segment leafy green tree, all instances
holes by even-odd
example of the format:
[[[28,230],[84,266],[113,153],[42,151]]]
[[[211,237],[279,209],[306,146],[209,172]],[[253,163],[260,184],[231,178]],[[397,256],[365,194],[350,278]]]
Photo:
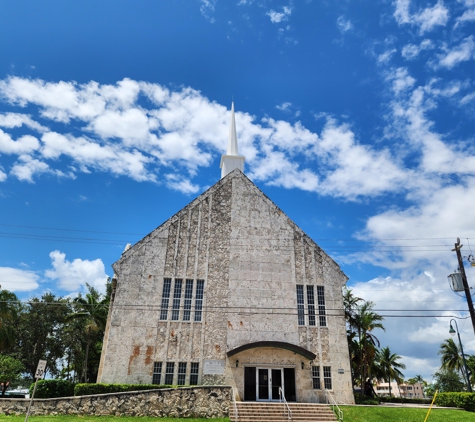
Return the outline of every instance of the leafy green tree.
[[[20,309],[20,305],[17,296],[13,293],[7,290],[0,290],[0,354],[12,347],[16,339],[14,327],[15,327],[15,322]]]
[[[12,357],[4,355],[0,355],[0,375],[1,395],[4,396],[7,389],[12,382],[19,378],[24,368],[20,361]]]
[[[17,357],[23,364],[26,372],[33,380],[37,364],[40,359],[46,359],[48,363],[47,368],[48,371],[53,377],[58,375],[65,352],[65,348],[63,336],[66,317],[70,311],[70,307],[69,300],[58,297],[50,293],[45,293],[39,298],[32,298],[23,308],[19,317],[16,329],[17,343],[11,355]]]
[[[444,368],[440,368],[440,370],[434,374],[434,383],[433,385],[435,390],[439,390],[439,392],[459,392],[463,391],[465,386],[461,378],[460,374],[453,369]]]
[[[389,394],[391,397],[391,380],[395,380],[399,386],[402,381],[404,376],[400,369],[405,369],[405,365],[399,361],[401,360],[401,356],[391,352],[388,346],[378,351],[377,354],[376,359],[378,362],[381,373],[383,377],[389,384]]]
[[[475,384],[475,356],[473,355],[466,356],[466,359],[467,365],[470,375],[470,381],[472,386],[474,386]]]

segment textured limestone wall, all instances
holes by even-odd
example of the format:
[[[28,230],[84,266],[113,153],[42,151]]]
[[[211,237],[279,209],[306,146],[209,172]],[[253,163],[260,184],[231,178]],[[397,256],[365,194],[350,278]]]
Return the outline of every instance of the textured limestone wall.
[[[118,278],[115,298],[110,315],[101,362],[100,382],[151,383],[154,362],[188,362],[200,362],[199,384],[239,386],[243,381],[243,369],[239,374],[225,353],[243,345],[259,341],[280,341],[300,346],[316,354],[315,362],[304,361],[306,370],[298,374],[301,401],[315,401],[311,381],[311,365],[331,366],[334,393],[339,402],[351,403],[353,399],[342,297],[342,289],[347,279],[335,262],[299,228],[243,174],[235,170],[126,252],[114,266]],[[205,280],[202,322],[159,320],[164,277]],[[296,284],[312,285],[325,287],[327,326],[298,326],[296,292]],[[225,375],[206,375],[202,373],[205,359],[226,360]],[[292,365],[302,365],[299,356]],[[268,348],[255,352],[264,356]],[[277,363],[269,355],[267,364]],[[171,291],[170,306],[174,296]]]
[[[61,415],[65,414],[78,415],[88,415],[142,416],[184,418],[190,417],[205,418],[228,417],[232,398],[231,388],[227,387],[201,387],[174,389],[154,390],[75,397],[51,399],[35,399],[31,408],[31,415]],[[26,414],[30,399],[0,399],[0,414],[9,415],[15,415]]]

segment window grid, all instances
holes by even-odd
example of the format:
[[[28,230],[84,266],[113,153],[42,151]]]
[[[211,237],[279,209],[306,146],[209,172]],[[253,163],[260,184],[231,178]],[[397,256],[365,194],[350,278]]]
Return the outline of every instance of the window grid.
[[[304,298],[303,285],[297,285],[296,288],[297,298],[298,318],[298,325],[305,325],[305,315],[304,302]]]
[[[190,375],[190,385],[196,385],[198,384],[199,364],[200,363],[195,362],[191,362]]]
[[[319,319],[319,323],[321,327],[327,326],[326,313],[325,303],[324,286],[317,286],[317,293],[318,307]]]
[[[175,321],[179,319],[180,307],[181,298],[182,286],[182,279],[175,279],[174,292],[173,300],[172,313],[172,320]]]
[[[178,376],[177,385],[185,385],[186,373],[187,363],[185,362],[179,362],[178,365]]]
[[[312,375],[313,385],[313,389],[321,389],[320,372],[320,367],[316,366],[312,366]]]
[[[165,278],[164,281],[161,306],[160,320],[167,320],[168,316],[169,299],[170,295],[171,287],[171,278]]]
[[[175,366],[174,362],[167,362],[166,367],[165,380],[165,384],[167,385],[171,385],[173,384],[174,370],[174,366]]]
[[[195,310],[194,321],[199,323],[202,319],[202,307],[203,303],[204,285],[204,280],[197,280],[196,292],[195,299]]]
[[[331,371],[331,367],[327,366],[324,366],[323,369],[324,381],[324,385],[325,389],[331,390],[332,388]]]
[[[316,326],[315,309],[314,288],[314,286],[308,285],[307,286],[307,294],[308,316],[308,321],[310,326]]]
[[[183,321],[190,321],[191,317],[191,310],[192,300],[193,288],[194,280],[190,279],[188,279],[187,278],[185,287],[184,304]]]
[[[154,362],[153,374],[152,379],[152,384],[160,384],[161,380],[162,364],[162,362]]]

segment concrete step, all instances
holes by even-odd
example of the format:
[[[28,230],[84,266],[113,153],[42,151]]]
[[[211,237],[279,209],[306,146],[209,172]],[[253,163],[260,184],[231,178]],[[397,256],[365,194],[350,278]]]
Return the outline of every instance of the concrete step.
[[[234,415],[234,408],[230,408],[230,418],[231,422],[289,422],[287,409],[283,403],[238,402],[237,401],[236,406],[238,410],[237,420]],[[335,422],[337,419],[330,406],[322,404],[294,403],[289,403],[289,407],[292,413],[292,421],[299,422]]]

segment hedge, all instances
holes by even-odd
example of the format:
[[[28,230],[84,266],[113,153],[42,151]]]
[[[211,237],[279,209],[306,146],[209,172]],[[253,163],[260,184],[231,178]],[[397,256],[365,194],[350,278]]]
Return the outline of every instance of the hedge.
[[[395,397],[382,396],[378,397],[381,402],[392,403],[404,403],[423,404],[431,404],[432,400],[431,398],[415,398]]]
[[[38,380],[37,387],[35,393],[35,398],[45,398],[68,397],[73,396],[74,392],[75,384],[69,381],[63,380]],[[29,389],[30,397],[32,395],[35,383],[32,383]]]
[[[475,393],[463,392],[453,392],[451,393],[439,393],[436,398],[435,403],[437,406],[450,407],[455,407],[462,408],[466,410],[471,412],[475,412]]]
[[[113,384],[91,383],[79,383],[74,388],[74,395],[77,396],[91,395],[112,393],[121,392],[135,391],[157,389],[170,388],[174,388],[169,385],[145,384]]]

